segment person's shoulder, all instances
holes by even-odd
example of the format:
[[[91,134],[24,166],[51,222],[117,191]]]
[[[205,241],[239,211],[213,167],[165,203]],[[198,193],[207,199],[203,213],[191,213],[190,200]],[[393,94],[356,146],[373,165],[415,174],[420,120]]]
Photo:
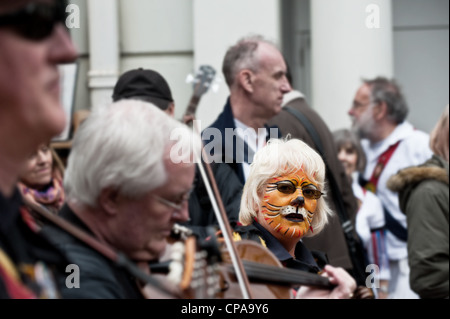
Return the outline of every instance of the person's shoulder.
[[[66,252],[68,258],[71,262],[66,269],[71,271],[66,277],[79,284],[78,286],[70,287],[66,284],[62,286],[61,293],[63,299],[72,299],[77,298],[90,299],[94,298],[111,299],[121,298],[122,287],[118,280],[116,273],[121,269],[115,269],[113,262],[91,248],[81,243],[74,241],[67,241],[60,244],[60,248]]]
[[[406,121],[403,123],[399,124],[396,130],[401,137],[403,137],[403,141],[409,144],[415,144],[418,146],[424,146],[428,147],[429,141],[429,134],[420,129],[415,127],[410,123]]]
[[[437,201],[441,197],[448,206],[449,192],[448,176],[446,171],[441,168],[422,167],[418,170],[428,171],[427,173],[423,173],[423,179],[417,181],[416,185],[413,190],[412,196],[422,197],[425,200]]]
[[[400,135],[399,139],[400,143],[399,148],[403,156],[402,162],[404,161],[410,165],[417,165],[424,162],[432,156],[432,151],[429,144],[429,134],[422,131],[414,128],[411,124],[407,123],[402,124],[404,131]]]
[[[240,240],[250,240],[261,243],[262,238],[262,234],[261,231],[252,224],[248,225],[245,226],[239,223],[234,229],[234,233],[233,235],[235,240],[239,241]]]
[[[407,140],[411,143],[416,143],[420,145],[421,146],[428,147],[429,143],[429,134],[423,131],[415,129],[411,133],[406,139]]]
[[[80,272],[84,274],[84,275],[93,274],[100,277],[105,276],[109,276],[113,273],[111,269],[111,262],[98,251],[84,243],[72,235],[56,226],[50,225],[46,225],[42,230],[43,235],[49,239],[56,248],[64,253],[68,261],[80,268]]]
[[[217,118],[214,122],[204,129],[202,131],[201,136],[202,134],[202,139],[206,145],[212,142],[218,143],[219,141],[221,142],[223,138],[225,130],[227,126],[227,121],[225,120],[224,113],[223,112],[219,114]]]

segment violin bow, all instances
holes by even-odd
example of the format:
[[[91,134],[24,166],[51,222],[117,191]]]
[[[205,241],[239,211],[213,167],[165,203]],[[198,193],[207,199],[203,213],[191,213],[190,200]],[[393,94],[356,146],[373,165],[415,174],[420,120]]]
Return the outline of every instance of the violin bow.
[[[193,96],[191,98],[187,109],[184,115],[184,123],[192,128],[195,134],[200,136],[201,146],[201,155],[194,151],[195,160],[197,161],[200,173],[203,180],[220,228],[227,246],[238,281],[244,299],[252,299],[249,281],[242,262],[238,255],[236,247],[232,238],[232,232],[228,218],[217,185],[212,169],[207,161],[201,161],[202,157],[207,158],[201,138],[201,134],[196,124],[195,117],[195,113],[200,100],[201,96],[207,92],[210,87],[215,74],[215,69],[208,65],[201,65],[196,77]]]

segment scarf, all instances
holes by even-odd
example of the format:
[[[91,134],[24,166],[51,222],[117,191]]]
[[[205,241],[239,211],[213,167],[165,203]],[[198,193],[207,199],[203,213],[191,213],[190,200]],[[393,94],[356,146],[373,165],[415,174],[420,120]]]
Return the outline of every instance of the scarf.
[[[44,206],[52,212],[57,213],[64,203],[65,199],[65,195],[63,187],[62,178],[61,172],[55,167],[53,170],[53,177],[49,185],[50,186],[43,190],[38,190],[31,188],[27,186],[21,182],[18,183],[19,188],[23,196],[30,201],[36,204],[39,204]]]

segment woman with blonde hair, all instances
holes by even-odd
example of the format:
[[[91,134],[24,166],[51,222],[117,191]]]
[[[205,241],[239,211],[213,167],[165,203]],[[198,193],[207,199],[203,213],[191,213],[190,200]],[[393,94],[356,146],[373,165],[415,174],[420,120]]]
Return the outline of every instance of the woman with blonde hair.
[[[239,218],[241,225],[235,228],[234,240],[248,239],[257,241],[267,248],[285,267],[318,274],[324,272],[329,276],[331,281],[337,285],[331,292],[304,286],[297,291],[297,298],[348,298],[352,296],[356,286],[356,282],[343,268],[330,266],[324,253],[310,251],[300,240],[306,236],[314,236],[323,231],[331,212],[325,199],[325,165],[320,155],[305,143],[297,139],[284,140],[272,139],[255,154],[254,160],[250,167],[249,175],[244,187]]]

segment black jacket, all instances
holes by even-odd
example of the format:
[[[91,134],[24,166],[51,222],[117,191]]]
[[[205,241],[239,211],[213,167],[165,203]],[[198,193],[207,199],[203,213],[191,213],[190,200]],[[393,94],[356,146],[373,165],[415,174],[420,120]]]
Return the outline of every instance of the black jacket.
[[[295,258],[290,255],[288,251],[284,248],[274,236],[255,221],[253,224],[245,226],[237,226],[235,232],[243,239],[253,240],[266,246],[285,267],[293,269],[300,270],[312,273],[319,273],[328,262],[326,255],[319,251],[310,251],[300,240],[295,247]]]
[[[59,250],[49,239],[45,233],[38,232],[36,226],[36,222],[24,207],[21,195],[17,188],[15,192],[10,198],[5,198],[0,192],[0,249],[10,260],[18,273],[23,284],[38,298],[60,298],[59,291],[58,282],[64,282],[67,275],[65,271],[66,266],[70,263],[63,251]],[[0,299],[9,298],[14,298],[5,283],[6,278],[2,278],[4,274],[0,273]],[[31,272],[41,271],[47,273],[48,277],[37,277],[46,279],[36,281],[36,276],[32,275]]]
[[[203,239],[212,234],[208,232],[209,227],[218,228],[218,223],[206,186],[197,166],[194,184],[194,189],[189,200],[189,209],[190,219],[185,225],[193,231],[198,237]],[[243,187],[241,183],[230,167],[224,163],[211,163],[210,166],[212,171],[231,227],[234,228],[238,222],[241,196]]]
[[[241,183],[245,185],[245,179],[242,164],[244,162],[248,162],[249,153],[247,144],[244,141],[244,154],[238,153],[236,145],[236,137],[234,134],[232,140],[228,140],[227,137],[234,132],[236,128],[229,97],[222,112],[213,124],[202,132],[202,137],[205,141],[205,144],[208,155],[212,155],[216,162],[219,161],[223,163],[227,163],[232,169],[238,177]],[[267,129],[269,137],[281,138],[281,133],[277,126],[270,127],[266,125],[265,128]],[[277,133],[276,136],[270,136],[275,129]],[[215,133],[220,133],[220,139],[217,139]],[[232,131],[227,133],[227,129]]]
[[[82,242],[65,231],[55,226],[46,225],[43,229],[59,247],[65,251],[79,271],[79,276],[75,279],[76,271],[71,272],[74,276],[70,283],[73,284],[79,279],[79,288],[75,287],[70,288],[65,285],[61,292],[63,298],[68,299],[141,299],[143,296],[139,289],[135,278],[126,270],[117,265],[92,248]],[[60,211],[60,216],[62,217],[89,234],[92,234],[85,224],[75,215],[66,204]]]

